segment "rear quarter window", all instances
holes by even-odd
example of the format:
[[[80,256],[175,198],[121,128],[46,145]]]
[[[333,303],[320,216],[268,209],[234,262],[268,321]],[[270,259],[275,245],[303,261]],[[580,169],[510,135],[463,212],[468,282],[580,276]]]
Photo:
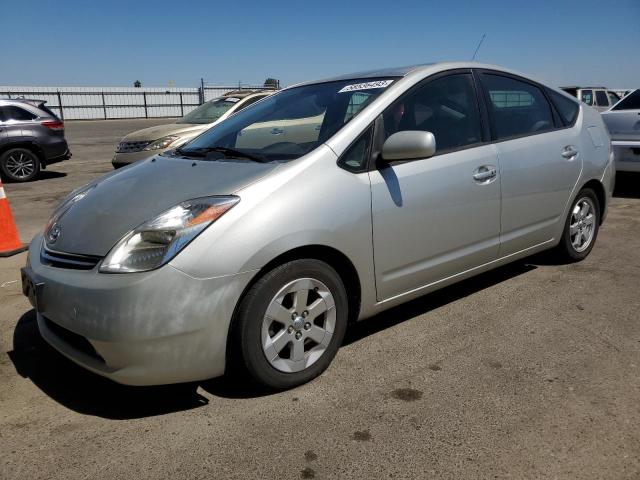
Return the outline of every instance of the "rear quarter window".
[[[576,102],[548,88],[547,92],[551,100],[560,116],[562,121],[565,126],[572,126],[575,122],[577,118],[579,110],[579,104]]]

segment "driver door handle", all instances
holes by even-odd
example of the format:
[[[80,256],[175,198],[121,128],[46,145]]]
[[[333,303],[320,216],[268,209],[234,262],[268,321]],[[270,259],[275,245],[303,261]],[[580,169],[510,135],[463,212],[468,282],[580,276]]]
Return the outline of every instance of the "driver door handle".
[[[284,130],[280,128],[274,128],[271,130],[271,134],[275,135],[279,135],[285,132],[284,131]]]
[[[489,165],[490,166],[482,166],[476,169],[473,174],[473,179],[477,182],[484,183],[488,183],[492,180],[496,178],[497,174],[497,168],[493,166]]]

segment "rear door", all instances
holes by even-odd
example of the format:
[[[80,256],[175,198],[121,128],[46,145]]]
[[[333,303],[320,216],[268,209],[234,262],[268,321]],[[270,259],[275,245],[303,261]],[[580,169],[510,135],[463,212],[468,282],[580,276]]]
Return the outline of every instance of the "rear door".
[[[566,204],[581,172],[581,160],[579,152],[579,128],[563,125],[559,116],[553,109],[542,87],[525,79],[499,72],[483,71],[480,76],[491,121],[492,138],[495,143],[501,170],[502,203],[501,216],[500,258],[551,240],[556,223],[563,213]],[[573,104],[577,113],[577,104],[566,98]]]
[[[602,114],[613,141],[622,141],[627,140],[640,142],[640,90],[636,90],[625,97],[610,110]]]
[[[371,171],[372,217],[376,284],[380,301],[442,280],[495,259],[499,248],[500,196],[499,170],[494,146],[484,141],[488,139],[481,125],[481,117],[472,74],[468,70],[429,79],[400,98],[385,111],[377,126],[376,137],[382,136],[382,141],[398,131],[417,130],[431,131],[436,139],[436,154],[431,158],[394,162]]]

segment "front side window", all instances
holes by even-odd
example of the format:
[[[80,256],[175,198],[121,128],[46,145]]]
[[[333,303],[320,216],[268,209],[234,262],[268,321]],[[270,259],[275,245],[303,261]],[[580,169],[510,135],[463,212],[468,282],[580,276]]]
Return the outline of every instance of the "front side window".
[[[612,110],[640,110],[640,89],[638,89],[624,97]]]
[[[463,147],[481,142],[482,137],[480,117],[476,95],[471,74],[464,73],[451,75],[430,81],[397,101],[386,110],[383,115],[385,138],[399,131],[419,130],[432,132],[436,141],[436,153]]]
[[[495,139],[500,140],[519,136],[536,134],[550,129],[554,127],[553,117],[550,105],[541,89],[534,85],[508,77],[490,74],[482,74],[482,83],[487,93],[489,110],[492,120]]]
[[[588,105],[593,106],[593,91],[591,90],[582,90],[581,93],[581,101],[587,104]]]
[[[609,106],[608,99],[605,91],[600,90],[596,90],[596,101],[598,106]]]
[[[216,121],[237,103],[241,100],[236,97],[227,97],[209,101],[199,106],[176,122],[180,124],[205,124],[212,123]]]
[[[4,121],[28,121],[36,119],[37,117],[36,115],[22,108],[15,106],[3,106],[4,116]]]
[[[186,155],[199,155],[208,150],[232,149],[258,157],[264,160],[284,160],[295,159],[308,153],[329,139],[393,83],[394,79],[361,79],[337,81],[307,85],[284,90],[267,98],[248,109],[239,112],[201,135],[181,148],[179,153]]]

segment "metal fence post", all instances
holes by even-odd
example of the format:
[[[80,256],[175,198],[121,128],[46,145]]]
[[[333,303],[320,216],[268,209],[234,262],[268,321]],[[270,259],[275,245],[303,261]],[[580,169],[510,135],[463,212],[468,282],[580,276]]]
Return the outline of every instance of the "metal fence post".
[[[147,99],[146,92],[143,92],[144,105],[145,113],[145,118],[148,118],[148,114]]]
[[[183,97],[183,93],[181,92],[179,92],[180,102],[181,116],[184,116],[184,112]]]
[[[205,96],[204,81],[202,77],[200,83],[201,83],[199,88],[200,104],[203,104],[205,101]]]
[[[62,102],[61,97],[61,93],[58,89],[57,91],[58,105],[59,107],[60,117],[64,122],[64,114]]]
[[[104,118],[106,121],[107,117],[107,112],[105,98],[104,91],[102,91],[101,93],[103,108]]]

